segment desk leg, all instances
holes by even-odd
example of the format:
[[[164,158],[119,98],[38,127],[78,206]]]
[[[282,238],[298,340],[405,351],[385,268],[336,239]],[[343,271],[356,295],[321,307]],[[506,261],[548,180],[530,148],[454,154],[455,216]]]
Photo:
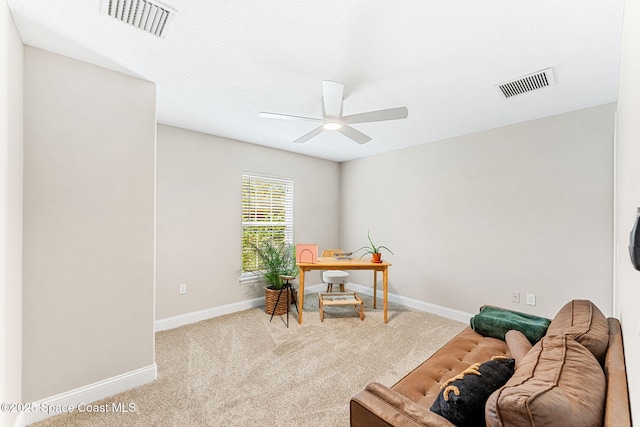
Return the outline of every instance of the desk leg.
[[[302,324],[303,317],[304,297],[304,286],[305,272],[301,266],[299,269],[299,274],[300,278],[299,282],[298,303],[298,324]]]
[[[376,309],[377,297],[377,270],[373,270],[374,274],[373,291],[373,308]]]
[[[383,271],[383,291],[384,321],[385,325],[388,321],[387,317],[388,301],[388,269],[386,266]]]

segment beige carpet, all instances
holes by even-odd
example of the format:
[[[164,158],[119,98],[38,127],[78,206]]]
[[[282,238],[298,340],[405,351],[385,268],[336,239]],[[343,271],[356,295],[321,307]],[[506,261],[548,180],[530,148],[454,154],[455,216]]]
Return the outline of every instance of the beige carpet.
[[[316,293],[305,297],[304,325],[298,325],[293,305],[288,330],[285,324],[286,316],[274,317],[272,323],[262,309],[251,309],[156,334],[156,358],[159,378],[154,382],[95,403],[135,405],[135,413],[82,413],[64,414],[30,425],[36,427],[65,426],[278,426],[349,426],[349,398],[371,381],[392,385],[464,328],[465,324],[389,303],[389,324],[382,323],[382,301],[374,311],[371,297],[365,296],[365,320],[359,320],[353,307],[329,307],[325,309],[325,321],[320,323]]]

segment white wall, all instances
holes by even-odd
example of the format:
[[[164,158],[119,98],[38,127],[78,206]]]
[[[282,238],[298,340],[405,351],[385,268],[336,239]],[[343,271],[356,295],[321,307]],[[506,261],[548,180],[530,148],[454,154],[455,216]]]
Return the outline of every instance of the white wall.
[[[22,364],[22,194],[23,180],[22,176],[23,160],[23,61],[24,49],[5,1],[0,1],[0,94],[0,178],[0,402],[22,402],[22,382],[21,378]],[[11,426],[19,422],[17,412],[0,412],[0,426]]]
[[[366,235],[370,228],[374,243],[387,245],[396,255],[384,255],[393,265],[390,270],[390,291],[406,297],[474,314],[482,304],[492,304],[549,317],[573,297],[593,300],[607,315],[612,313],[612,267],[613,137],[615,106],[611,104],[492,130],[346,163],[342,165],[341,245],[349,250],[367,244]],[[537,295],[537,305],[533,307],[525,304],[525,293]],[[520,304],[510,303],[511,291],[521,292]],[[367,276],[353,276],[366,285],[371,279]]]
[[[243,172],[251,172],[294,179],[294,238],[297,243],[318,243],[321,248],[334,247],[339,241],[339,222],[338,213],[340,169],[337,163],[163,125],[158,125],[157,232],[157,263],[156,318],[163,319],[240,302],[265,295],[262,286],[239,284],[241,261],[241,178]],[[309,284],[322,282],[317,274],[309,274]],[[178,287],[182,283],[187,284],[188,294],[179,295]]]
[[[625,349],[626,362],[632,406],[632,415],[636,424],[640,423],[640,348],[640,311],[637,307],[640,303],[640,273],[632,268],[628,254],[629,234],[634,221],[636,208],[640,206],[640,82],[637,78],[640,74],[640,3],[636,1],[626,1],[625,7],[618,107],[617,199],[617,224],[616,245],[619,251],[619,255],[616,265],[616,272],[618,297]]]
[[[611,146],[612,106],[596,108],[348,163],[343,166],[159,125],[159,181],[164,183],[158,197],[159,243],[158,319],[261,295],[259,290],[238,285],[239,247],[226,246],[240,221],[225,204],[239,204],[236,175],[243,170],[296,177],[296,195],[302,185],[305,196],[296,202],[297,240],[353,249],[366,243],[366,230],[371,228],[374,239],[390,246],[398,256],[385,256],[392,262],[391,283],[392,292],[470,312],[483,303],[496,303],[549,316],[569,297],[591,298],[610,315],[610,245],[605,242],[611,223]],[[104,269],[92,264],[82,281],[57,264],[59,246],[45,251],[50,257],[38,260],[38,269],[56,272],[54,279],[26,278],[25,301],[25,402],[153,362],[150,306],[142,300],[152,300],[148,271],[142,274],[145,286],[112,286],[95,273]],[[20,367],[21,279],[20,275],[22,158],[22,47],[4,0],[0,6],[1,37],[0,42],[0,84],[7,95],[0,106],[0,249],[0,348],[0,400],[20,401]],[[627,1],[618,111],[619,117],[617,247],[621,250],[616,273],[634,419],[640,419],[640,367],[633,362],[640,357],[640,274],[629,267],[626,246],[635,208],[640,205],[640,174],[637,160],[640,156],[640,88],[636,77],[640,72],[639,4]],[[46,152],[46,168],[66,177],[62,186],[43,182],[43,175],[35,187],[47,184],[47,192],[34,187],[32,171],[27,171],[27,235],[32,245],[40,228],[59,229],[61,224],[42,224],[41,219],[70,213],[82,231],[89,226],[76,209],[62,209],[55,201],[77,200],[82,182],[73,182],[79,162],[86,161],[122,189],[123,176],[107,169],[120,170],[122,162],[103,164],[104,157],[85,151],[80,159],[74,140],[96,147],[121,140],[112,130],[106,136],[78,120],[83,111],[72,114],[46,103],[46,114],[55,116],[44,126],[30,111],[25,128],[35,127],[42,138],[29,137],[27,151],[39,145],[29,156]],[[99,93],[101,108],[111,111],[137,103],[127,97],[132,79],[29,48],[26,78],[41,80],[45,88],[27,95],[27,103],[35,104],[50,98],[62,80],[66,94],[52,97],[60,104],[72,92],[71,103],[77,103],[84,89],[100,90],[95,81],[104,82],[106,92],[126,86],[112,105],[106,105],[109,93]],[[537,307],[508,303],[511,290],[537,293]],[[132,94],[144,93],[144,110],[136,113],[148,121],[150,84],[135,82]],[[327,205],[338,201],[341,169],[344,176],[340,219]],[[102,348],[92,327],[126,334],[115,339],[109,332]],[[16,414],[2,413],[0,425],[12,425]],[[365,176],[380,179],[383,189],[375,192]],[[188,295],[177,296],[177,283],[189,283]],[[76,373],[77,356],[93,367]],[[25,249],[27,267],[36,259],[32,246]],[[148,145],[141,161],[143,173],[149,172]],[[425,215],[436,225],[416,228]],[[53,69],[38,70],[46,62],[60,72],[47,76]],[[79,89],[70,80],[85,75]],[[80,132],[67,139],[60,132]],[[204,218],[193,213],[204,206]],[[182,251],[184,257],[171,261],[171,257]],[[81,345],[59,335],[61,330]],[[149,265],[149,248],[142,250]],[[64,241],[61,246],[67,249],[74,243]],[[564,183],[556,187],[550,178]],[[147,190],[141,197],[149,203]],[[164,185],[176,179],[175,187]],[[42,337],[43,331],[55,338]]]
[[[154,365],[154,271],[155,89],[154,84],[28,46],[25,50],[24,79],[24,161],[23,400],[31,402]]]

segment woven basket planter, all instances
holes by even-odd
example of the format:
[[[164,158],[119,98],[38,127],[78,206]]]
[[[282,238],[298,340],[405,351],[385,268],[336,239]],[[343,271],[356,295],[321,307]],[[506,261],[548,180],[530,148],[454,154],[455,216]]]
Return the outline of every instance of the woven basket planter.
[[[280,290],[273,290],[265,287],[265,312],[270,315],[271,315],[279,295]],[[274,314],[277,315],[281,315],[286,314],[287,310],[287,292],[285,289],[282,293]],[[296,296],[296,291],[291,291],[293,292],[289,292],[289,299],[288,304],[292,304],[293,300]]]

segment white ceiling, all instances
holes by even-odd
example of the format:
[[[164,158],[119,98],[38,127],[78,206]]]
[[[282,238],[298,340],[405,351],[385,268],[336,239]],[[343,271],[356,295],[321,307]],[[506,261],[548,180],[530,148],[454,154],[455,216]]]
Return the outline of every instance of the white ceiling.
[[[101,0],[7,0],[24,43],[149,80],[157,84],[157,122],[228,138],[337,161],[349,160],[612,102],[617,100],[623,0],[543,0],[534,2],[514,0],[419,0],[397,1],[373,0],[163,0],[177,11],[164,37],[158,38],[101,13]],[[325,132],[302,145],[291,142],[316,127],[314,123],[259,118],[257,113],[264,111],[321,118],[321,80],[333,80],[345,84],[344,115],[403,106],[409,107],[408,119],[352,125],[373,139],[361,146],[338,132]],[[493,86],[552,66],[558,84],[505,100]]]

